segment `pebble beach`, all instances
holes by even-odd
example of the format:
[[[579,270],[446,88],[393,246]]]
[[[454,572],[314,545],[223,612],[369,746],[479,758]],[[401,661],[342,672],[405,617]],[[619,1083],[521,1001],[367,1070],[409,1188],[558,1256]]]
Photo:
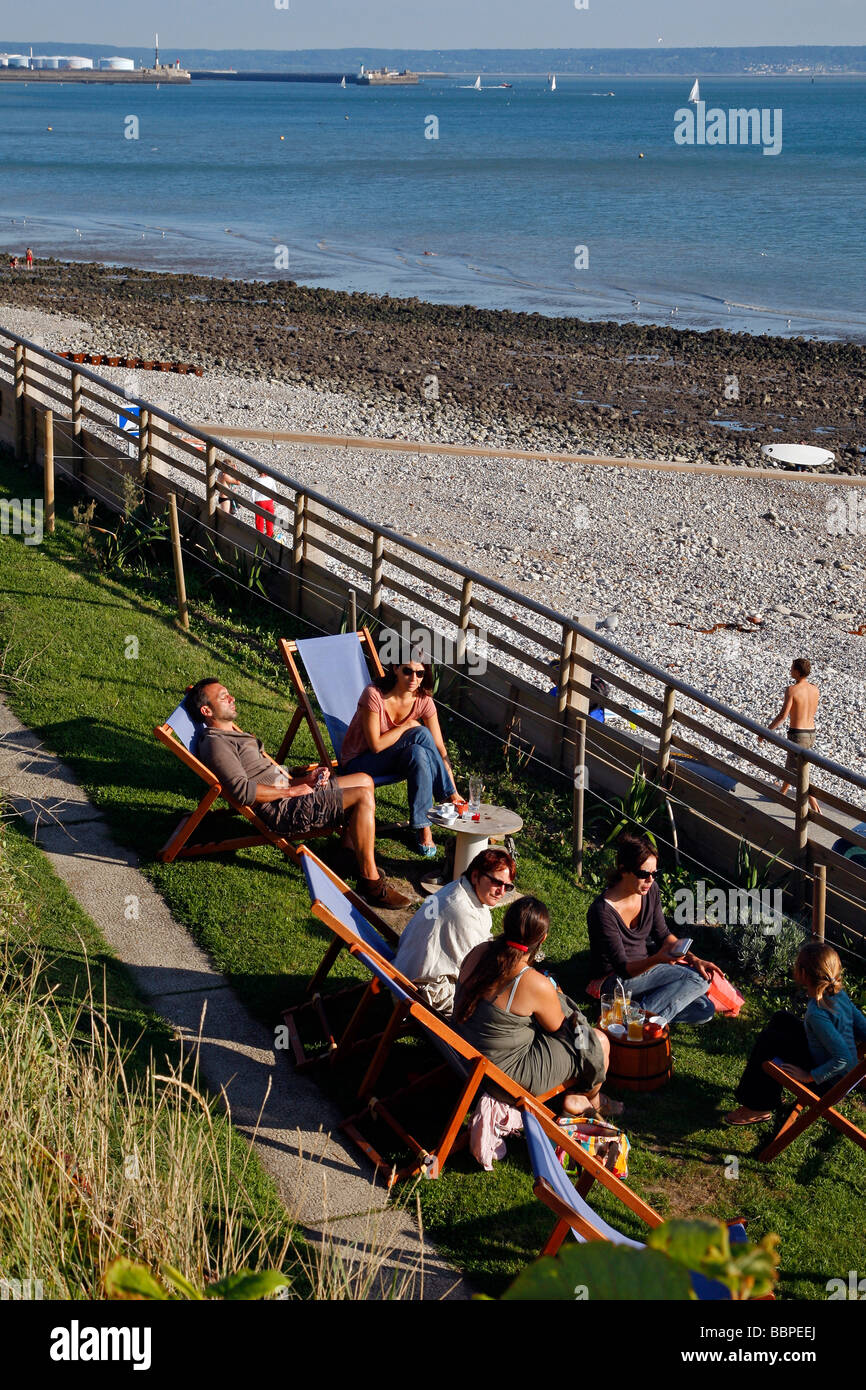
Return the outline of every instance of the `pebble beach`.
[[[759,447],[773,438],[823,444],[837,452],[840,488],[797,479],[733,478],[551,463],[370,452],[348,462],[345,451],[262,443],[244,446],[267,466],[565,613],[605,619],[616,642],[762,723],[779,713],[792,657],[809,656],[821,694],[816,751],[866,776],[866,582],[866,491],[845,486],[844,477],[866,471],[863,426],[866,349],[855,346],[561,320],[276,286],[52,263],[0,282],[0,324],[56,351],[100,351],[178,359],[202,366],[202,377],[129,372],[100,368],[105,375],[187,420],[261,429],[302,430],[525,449],[766,466]]]

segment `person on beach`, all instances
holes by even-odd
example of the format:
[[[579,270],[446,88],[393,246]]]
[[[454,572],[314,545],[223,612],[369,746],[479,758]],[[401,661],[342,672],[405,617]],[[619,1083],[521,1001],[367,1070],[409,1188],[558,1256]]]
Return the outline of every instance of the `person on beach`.
[[[517,865],[507,850],[491,847],[476,855],[461,878],[448,884],[429,897],[403,929],[394,963],[396,968],[415,983],[419,994],[432,1009],[446,1017],[451,1016],[458,976],[464,960],[475,947],[491,939],[492,931],[491,909],[503,905],[512,890]]]
[[[810,682],[811,664],[808,658],[800,657],[792,662],[790,674],[792,683],[785,688],[782,710],[767,727],[772,731],[789,719],[789,725],[786,737],[801,748],[813,748],[815,739],[815,715],[820,696],[819,688]],[[793,750],[786,756],[786,771],[796,776],[798,769],[798,756]],[[810,809],[815,813],[819,812],[819,803],[810,793],[809,800]],[[783,780],[781,787],[782,797],[787,795],[791,785],[791,781]],[[764,740],[759,737],[759,745]]]
[[[857,1043],[866,1041],[866,1017],[852,1002],[843,987],[842,965],[838,954],[829,944],[813,941],[801,948],[794,965],[793,979],[810,996],[803,1021],[789,1011],[776,1012],[758,1036],[735,1094],[740,1106],[724,1116],[730,1125],[747,1125],[770,1120],[783,1101],[783,1087],[763,1071],[763,1062],[778,1058],[787,1074],[822,1095],[857,1064]]]
[[[237,515],[238,511],[237,502],[228,490],[238,486],[239,480],[234,477],[223,468],[218,475],[217,479],[218,495],[218,508],[232,515]],[[228,461],[224,459],[219,461],[224,466]]]
[[[564,1098],[563,1111],[568,1114],[598,1113],[611,1115],[622,1112],[622,1105],[600,1094],[609,1059],[609,1043],[602,1031],[592,1028],[573,1004],[533,964],[549,929],[549,912],[543,901],[527,896],[510,906],[504,918],[502,935],[476,947],[467,957],[460,969],[452,1022],[458,1033],[533,1095],[542,1095],[563,1084],[574,1089]]]
[[[667,929],[657,881],[657,852],[648,836],[626,830],[615,840],[616,866],[609,876],[607,889],[591,904],[587,917],[593,982],[600,994],[621,985],[640,1006],[666,1023],[706,1024],[714,1017],[715,1007],[707,995],[713,970],[719,968],[691,953],[678,950],[678,939]]]
[[[29,270],[33,268],[34,261],[32,249],[29,247],[26,248],[26,265]]]
[[[261,533],[266,533],[269,538],[274,537],[274,521],[270,518],[275,515],[275,500],[260,492],[253,495],[253,501],[264,511],[269,513],[270,517],[266,518],[256,513],[255,523],[257,531]],[[263,472],[258,474],[261,482],[267,484],[271,482],[268,476]]]
[[[391,775],[407,781],[411,828],[417,834],[417,849],[424,858],[433,858],[436,852],[427,813],[435,801],[461,802],[432,696],[432,668],[425,652],[407,646],[403,650],[404,660],[389,667],[383,676],[365,688],[344,738],[340,756],[341,770],[348,773],[361,772],[374,776]]]
[[[235,721],[236,701],[217,678],[204,678],[188,689],[184,704],[191,718],[206,725],[198,740],[196,755],[218,778],[223,788],[244,806],[251,806],[271,830],[291,838],[320,831],[324,834],[345,824],[343,843],[354,851],[359,868],[358,894],[374,907],[391,909],[406,907],[411,900],[395,890],[378,870],[374,858],[375,808],[373,780],[364,774],[332,777],[329,768],[319,767],[300,777],[293,777],[265,753],[261,740],[241,730]]]

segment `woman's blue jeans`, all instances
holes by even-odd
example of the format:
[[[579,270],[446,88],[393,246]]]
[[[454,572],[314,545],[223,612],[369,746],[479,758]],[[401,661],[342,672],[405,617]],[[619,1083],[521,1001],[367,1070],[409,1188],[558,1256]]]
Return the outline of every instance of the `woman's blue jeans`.
[[[340,769],[344,773],[365,772],[372,776],[392,776],[406,780],[410,812],[410,824],[415,831],[430,826],[427,814],[434,802],[448,799],[457,789],[428,729],[421,727],[408,730],[392,747],[377,753],[369,751],[354,758]]]
[[[662,1018],[665,1023],[685,1023],[697,1025],[708,1022],[715,1016],[715,1005],[706,997],[710,984],[689,966],[670,964],[659,964],[637,976],[622,979],[625,989],[631,989],[631,997],[646,1010]],[[617,977],[610,977],[611,983]]]

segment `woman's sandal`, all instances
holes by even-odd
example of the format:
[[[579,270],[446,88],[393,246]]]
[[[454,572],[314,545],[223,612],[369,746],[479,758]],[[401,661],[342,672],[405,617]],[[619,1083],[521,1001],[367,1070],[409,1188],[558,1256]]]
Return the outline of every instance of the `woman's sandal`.
[[[773,1119],[773,1114],[769,1112],[763,1114],[759,1113],[754,1114],[747,1118],[739,1117],[737,1111],[733,1111],[725,1114],[723,1118],[725,1123],[732,1126],[746,1126],[764,1123]]]

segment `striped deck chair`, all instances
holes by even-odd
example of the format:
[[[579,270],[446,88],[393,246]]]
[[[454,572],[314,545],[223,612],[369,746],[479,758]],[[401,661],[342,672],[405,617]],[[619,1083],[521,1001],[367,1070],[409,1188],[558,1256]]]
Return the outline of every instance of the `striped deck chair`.
[[[525,1132],[531,1164],[535,1178],[534,1193],[557,1216],[557,1222],[540,1255],[556,1254],[569,1233],[579,1242],[600,1240],[635,1249],[644,1249],[643,1243],[626,1236],[608,1223],[588,1205],[584,1195],[595,1178],[586,1169],[578,1185],[573,1184],[556,1156],[554,1144],[559,1143],[577,1158],[580,1151],[579,1146],[554,1125],[529,1109],[523,1110]],[[730,1290],[720,1282],[692,1272],[692,1287],[700,1301],[731,1300]],[[662,1224],[663,1218],[648,1207],[642,1212],[627,1199],[626,1204],[652,1228]],[[743,1243],[747,1239],[744,1224],[728,1223],[731,1243]],[[627,1197],[632,1199],[636,1195],[626,1188]],[[646,1211],[651,1211],[651,1219],[647,1219]]]
[[[365,628],[360,631],[295,641],[280,639],[277,645],[286,667],[298,702],[277,756],[277,762],[285,762],[301,724],[307,723],[321,763],[334,768],[339,766],[344,736],[355,713],[362,693],[372,680],[365,656],[365,649],[378,676],[385,674],[369,630]],[[302,661],[323,717],[333,752],[329,750],[325,737],[314,713],[296,658]],[[390,785],[405,779],[390,775],[381,775],[373,778],[376,786]]]
[[[165,723],[154,729],[155,738],[206,784],[207,790],[194,810],[183,816],[157,856],[161,862],[170,863],[179,857],[191,857],[224,853],[261,844],[271,844],[296,862],[297,851],[293,843],[268,827],[251,807],[244,806],[223,789],[217,777],[195,754],[198,739],[205,726],[191,718],[182,702],[168,717]],[[221,840],[189,844],[190,837],[215,803],[220,798],[249,823],[255,833]]]
[[[763,1063],[763,1070],[796,1097],[796,1103],[770,1142],[757,1156],[762,1163],[771,1161],[802,1133],[820,1118],[825,1120],[862,1149],[866,1149],[866,1133],[834,1108],[857,1088],[866,1079],[866,1044],[861,1043],[858,1049],[858,1063],[821,1097],[804,1083],[793,1078],[781,1069],[781,1059],[777,1058]]]

